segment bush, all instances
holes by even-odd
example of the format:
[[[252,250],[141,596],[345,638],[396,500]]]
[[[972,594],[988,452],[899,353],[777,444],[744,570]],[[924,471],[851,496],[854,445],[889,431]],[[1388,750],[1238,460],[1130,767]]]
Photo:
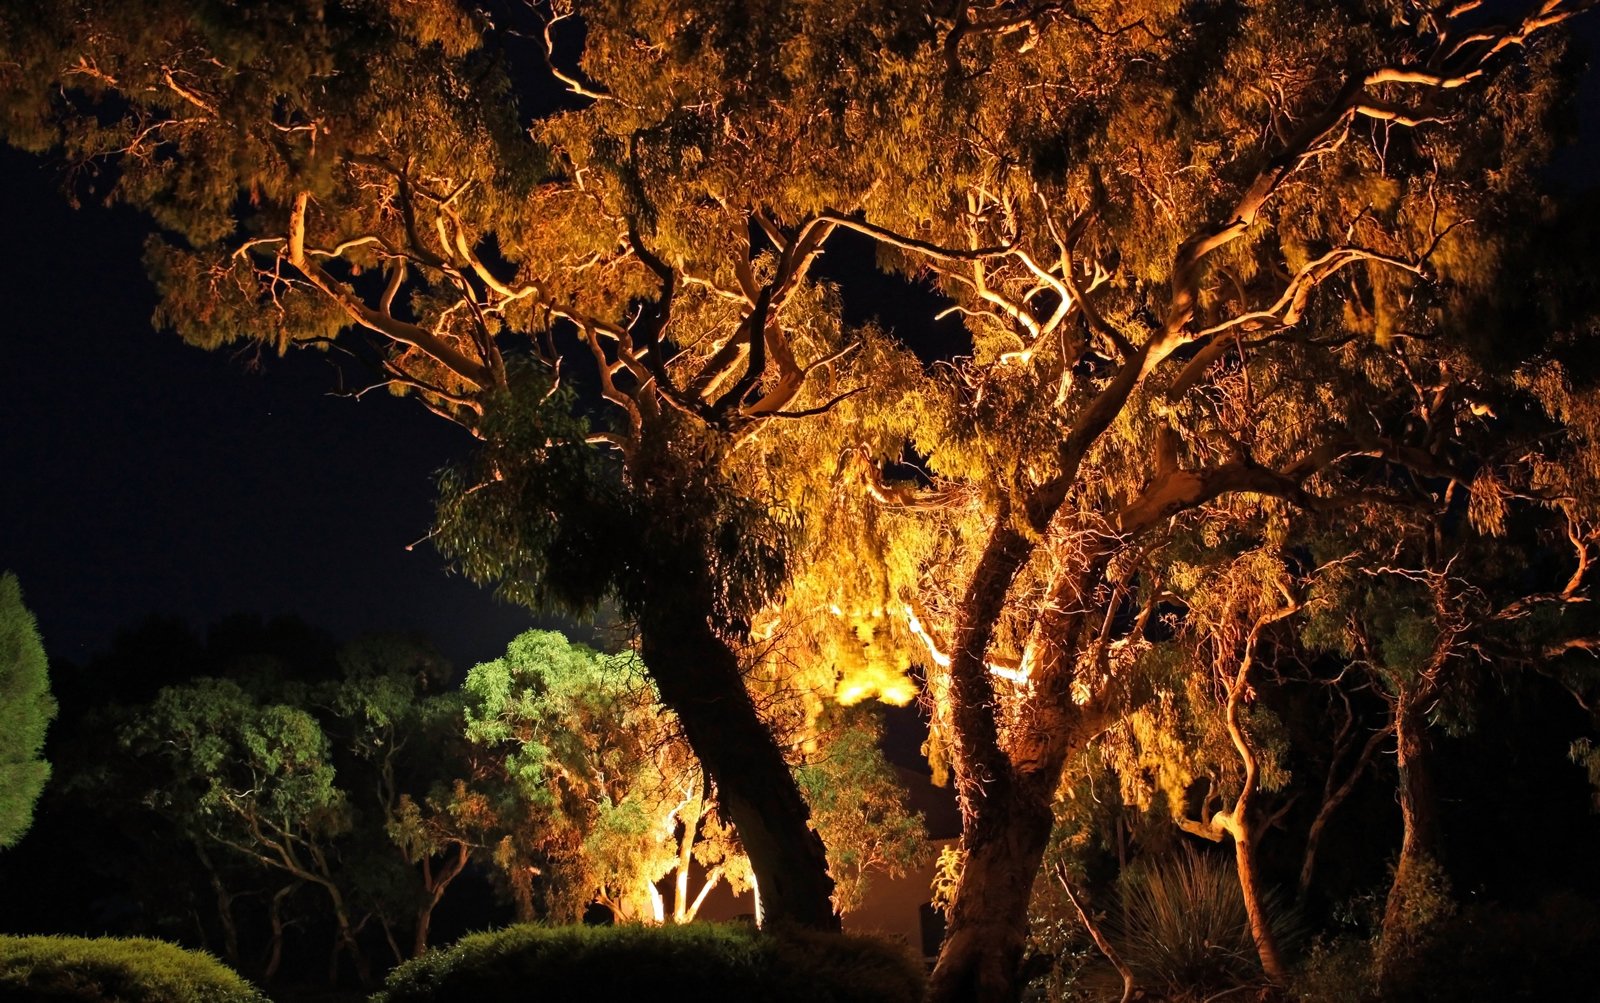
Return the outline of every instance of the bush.
[[[655,998],[749,999],[777,1003],[918,1003],[924,990],[921,965],[905,948],[871,937],[809,933],[763,934],[743,925],[690,924],[685,926],[545,927],[527,925],[469,936],[450,947],[432,951],[394,970],[373,1003],[430,1003],[434,1001],[472,1000],[479,1003],[517,1000],[550,1003],[604,999]]]
[[[266,998],[235,972],[207,954],[155,940],[40,936],[17,937],[0,936],[0,1003],[57,1001],[77,1003],[266,1003]]]
[[[1382,997],[1385,1003],[1443,1003],[1463,999],[1544,1001],[1594,999],[1600,982],[1600,922],[1594,904],[1568,893],[1557,893],[1522,911],[1490,906],[1471,906],[1433,927],[1428,937],[1383,986]]]
[[[1120,918],[1114,914],[1111,936],[1123,959],[1144,988],[1161,990],[1176,999],[1202,998],[1217,990],[1259,983],[1263,977],[1237,875],[1231,862],[1187,851],[1148,865],[1131,866],[1122,874]],[[1284,912],[1273,897],[1264,902],[1273,927],[1283,941],[1289,931]]]

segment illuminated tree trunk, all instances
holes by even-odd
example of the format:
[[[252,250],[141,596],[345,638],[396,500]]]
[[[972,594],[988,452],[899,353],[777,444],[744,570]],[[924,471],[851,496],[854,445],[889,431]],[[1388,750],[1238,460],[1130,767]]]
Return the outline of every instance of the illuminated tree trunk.
[[[929,999],[935,1003],[1004,1003],[1020,996],[1019,968],[1029,929],[1028,907],[1054,822],[1053,801],[1066,762],[1100,730],[1105,708],[1075,703],[1071,694],[1085,604],[1064,599],[1078,596],[1103,573],[1105,554],[1083,553],[1057,577],[1033,631],[1030,647],[1037,643],[1027,704],[1003,747],[998,727],[993,679],[985,660],[1006,592],[1035,544],[1001,518],[981,558],[961,609],[950,657],[951,716],[958,735],[956,766],[964,817],[961,846],[965,855],[946,934],[930,984]]]
[[[1394,876],[1386,901],[1382,925],[1382,948],[1379,953],[1380,980],[1388,977],[1392,966],[1404,959],[1429,924],[1440,916],[1440,908],[1447,905],[1448,885],[1439,862],[1439,833],[1436,811],[1437,804],[1428,757],[1424,702],[1416,691],[1403,687],[1396,699],[1395,729],[1399,778],[1398,793],[1403,825],[1402,845]]]
[[[1265,974],[1273,982],[1280,985],[1286,984],[1288,975],[1264,906],[1261,882],[1255,856],[1255,835],[1253,825],[1242,820],[1232,831],[1236,858],[1236,867],[1253,939]]]
[[[1036,779],[1028,784],[1005,783],[1006,790],[992,790],[985,795],[981,811],[963,834],[964,865],[930,990],[930,1000],[942,1003],[961,1001],[1007,1001],[1019,995],[1018,972],[1028,933],[1028,906],[1054,821],[1050,799],[1037,793],[1046,787]]]
[[[831,931],[841,928],[831,900],[833,888],[821,839],[809,826],[809,810],[768,726],[761,719],[746,687],[735,655],[709,626],[711,605],[702,569],[663,580],[640,617],[641,654],[658,686],[664,703],[678,715],[687,738],[737,831],[758,881],[765,916],[770,922]]]

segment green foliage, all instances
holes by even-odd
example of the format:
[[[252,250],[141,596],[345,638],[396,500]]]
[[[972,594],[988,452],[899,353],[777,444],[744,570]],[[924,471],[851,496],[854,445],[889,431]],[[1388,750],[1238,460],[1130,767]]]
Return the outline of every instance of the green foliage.
[[[0,999],[9,1003],[234,1003],[267,1003],[266,998],[243,978],[207,954],[155,940],[40,936],[24,937],[0,936]]]
[[[347,795],[337,786],[327,737],[316,717],[298,705],[259,700],[239,684],[226,679],[203,679],[162,690],[154,702],[122,727],[121,742],[133,755],[155,757],[168,763],[171,780],[146,794],[153,807],[181,815],[187,825],[247,854],[258,854],[251,832],[264,824],[277,836],[318,842],[345,833],[351,824]],[[276,696],[293,698],[281,690]]]
[[[922,995],[922,966],[903,948],[865,936],[765,935],[743,926],[694,924],[685,926],[548,927],[522,926],[473,936],[397,968],[373,1003],[412,1003],[469,999],[492,1003],[524,999],[531,990],[550,1001],[663,997],[678,999],[761,999],[781,1003],[916,1003]]]
[[[529,631],[511,642],[504,657],[473,667],[464,684],[466,737],[490,756],[500,775],[488,796],[500,818],[492,830],[501,834],[498,860],[526,916],[533,908],[530,866],[540,870],[541,913],[572,921],[597,896],[636,917],[649,914],[648,886],[676,866],[679,851],[673,830],[685,821],[693,831],[704,808],[705,793],[697,762],[682,741],[635,654],[603,655],[550,631]]]
[[[17,577],[8,572],[0,576],[0,850],[15,845],[31,827],[34,806],[50,776],[50,765],[42,756],[46,731],[58,708],[50,692],[47,659],[32,615],[23,604]]]
[[[865,709],[841,709],[832,721],[821,722],[816,742],[820,751],[796,770],[797,781],[812,811],[812,821],[827,849],[830,873],[835,881],[834,905],[841,915],[855,910],[867,899],[874,871],[896,878],[924,864],[932,855],[922,817],[907,808],[904,789],[879,748],[880,729],[876,716]]]
[[[507,598],[536,608],[562,606],[581,612],[591,610],[611,591],[614,568],[629,544],[625,537],[632,521],[615,463],[585,445],[586,423],[571,416],[572,393],[553,390],[537,373],[519,374],[488,410],[483,427],[483,443],[468,463],[447,469],[440,476],[435,545],[471,579],[496,583]]]
[[[162,689],[148,705],[115,709],[115,739],[125,756],[92,782],[105,793],[131,798],[161,818],[198,858],[215,893],[230,951],[263,882],[273,924],[282,919],[283,902],[334,922],[337,951],[348,952],[362,974],[367,960],[355,931],[372,919],[394,938],[410,929],[418,951],[432,911],[486,834],[481,795],[473,787],[459,694],[445,690],[451,669],[431,647],[410,637],[384,636],[362,639],[337,651],[340,678],[312,684],[295,681],[293,666],[253,657],[223,665],[228,678],[202,677]],[[314,896],[291,897],[301,884],[316,889]],[[283,944],[275,939],[270,953],[276,957]]]

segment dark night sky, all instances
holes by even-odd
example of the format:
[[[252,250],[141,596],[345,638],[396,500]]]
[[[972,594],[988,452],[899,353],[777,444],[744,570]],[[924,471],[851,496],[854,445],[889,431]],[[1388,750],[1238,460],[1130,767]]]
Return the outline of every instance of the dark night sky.
[[[193,349],[149,324],[155,298],[139,263],[147,225],[128,209],[68,208],[52,167],[14,151],[0,150],[0,208],[5,245],[0,280],[0,568],[17,572],[50,654],[80,662],[149,614],[176,614],[198,627],[229,613],[294,614],[345,639],[370,630],[422,630],[460,666],[494,656],[533,618],[443,568],[443,560],[427,543],[407,551],[431,524],[432,474],[470,446],[465,433],[411,403],[375,391],[358,401],[330,394],[337,379],[325,355],[303,351],[284,356]]]

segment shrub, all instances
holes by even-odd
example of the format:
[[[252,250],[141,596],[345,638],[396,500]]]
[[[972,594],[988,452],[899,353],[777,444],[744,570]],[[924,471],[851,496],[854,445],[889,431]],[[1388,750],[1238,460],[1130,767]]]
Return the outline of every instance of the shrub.
[[[1162,990],[1176,999],[1206,996],[1210,991],[1261,982],[1262,974],[1236,872],[1230,862],[1187,851],[1147,865],[1136,865],[1124,871],[1121,881],[1121,909],[1111,934],[1122,957],[1144,988]],[[1271,898],[1266,903],[1275,931],[1287,932],[1282,910]]]
[[[423,1003],[468,999],[480,1003],[645,998],[751,999],[767,1003],[918,1003],[924,990],[921,964],[904,948],[873,937],[792,932],[770,936],[741,925],[691,924],[682,926],[546,927],[526,925],[467,937],[450,947],[433,951],[394,970],[373,1003]]]
[[[266,1003],[266,998],[236,973],[209,955],[155,940],[40,936],[15,937],[0,936],[0,1003],[43,1003],[49,1001],[80,1003]]]
[[[1594,999],[1600,983],[1600,919],[1593,904],[1569,893],[1557,893],[1522,911],[1485,905],[1466,908],[1433,927],[1425,941],[1392,973],[1381,990],[1385,1003],[1443,1003],[1462,999],[1544,1001]]]
[[[1293,980],[1291,998],[1304,1003],[1372,1003],[1377,1000],[1376,975],[1372,941],[1364,939],[1345,937],[1332,940],[1319,940],[1312,944]]]

